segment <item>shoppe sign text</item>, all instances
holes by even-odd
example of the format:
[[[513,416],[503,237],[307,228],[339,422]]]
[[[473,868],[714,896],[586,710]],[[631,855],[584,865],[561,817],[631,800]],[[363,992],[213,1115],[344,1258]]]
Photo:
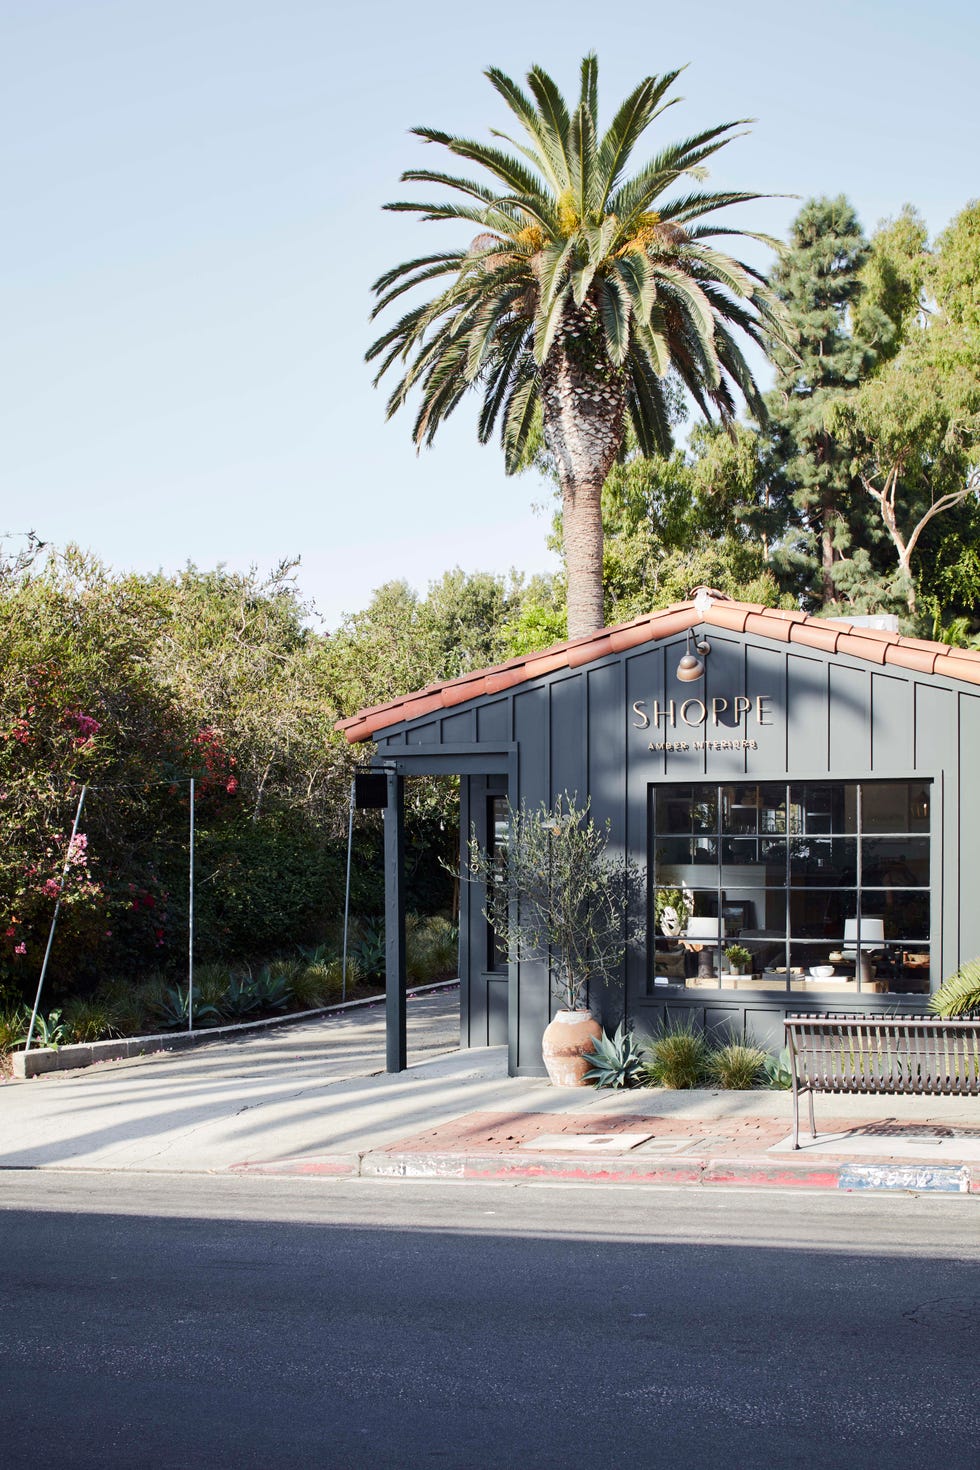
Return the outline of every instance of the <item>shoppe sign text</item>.
[[[743,720],[761,727],[772,726],[771,695],[759,695],[752,699],[746,696],[714,697],[709,702],[695,697],[681,701],[673,699],[664,702],[639,700],[632,704],[633,727],[640,730],[653,729],[665,739],[652,741],[649,746],[650,751],[725,750],[758,749],[757,740],[750,738],[671,738],[675,732],[682,735],[686,730],[703,732],[708,728],[739,726]]]

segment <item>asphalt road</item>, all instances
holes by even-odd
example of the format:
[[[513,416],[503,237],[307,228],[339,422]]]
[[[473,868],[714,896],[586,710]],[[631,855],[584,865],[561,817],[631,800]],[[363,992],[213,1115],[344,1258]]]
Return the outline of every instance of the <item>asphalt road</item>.
[[[6,1463],[89,1467],[257,1467],[466,1467],[517,1470],[638,1467],[877,1467],[937,1463],[945,1470],[980,1467],[977,1324],[980,1307],[980,1220],[975,1199],[779,1195],[423,1183],[16,1172],[0,1174],[0,1428]]]

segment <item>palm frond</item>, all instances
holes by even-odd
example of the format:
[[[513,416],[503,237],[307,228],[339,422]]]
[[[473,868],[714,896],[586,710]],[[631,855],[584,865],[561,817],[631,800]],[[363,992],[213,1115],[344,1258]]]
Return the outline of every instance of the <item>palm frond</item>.
[[[543,146],[547,146],[548,156],[555,169],[559,193],[570,186],[570,172],[568,152],[568,141],[570,122],[568,111],[563,98],[554,82],[542,68],[534,66],[528,74],[527,81],[538,107],[537,131],[531,134],[537,140],[539,136]]]
[[[521,459],[534,421],[535,410],[539,394],[539,382],[536,374],[529,374],[517,383],[507,404],[503,427],[503,444],[506,473],[513,473]]]
[[[945,1017],[960,1016],[980,1011],[980,959],[973,959],[964,962],[954,974],[946,979],[937,991],[930,997],[929,1008],[934,1014]]]

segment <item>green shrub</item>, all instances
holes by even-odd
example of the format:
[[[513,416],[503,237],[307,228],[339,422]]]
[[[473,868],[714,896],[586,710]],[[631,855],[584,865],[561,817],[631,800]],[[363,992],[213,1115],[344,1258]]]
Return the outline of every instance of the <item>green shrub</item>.
[[[337,956],[322,966],[326,986],[324,994],[327,1004],[334,1004],[342,999],[344,988],[344,970],[342,956]],[[346,978],[346,988],[348,993],[361,980],[361,973],[357,959],[348,954]]]
[[[705,1072],[708,1079],[724,1089],[743,1090],[756,1086],[763,1075],[767,1054],[760,1048],[732,1042],[711,1051],[706,1059]]]
[[[309,965],[301,964],[301,968],[291,979],[291,987],[296,1007],[302,1010],[319,1008],[326,1003],[324,998],[326,982],[321,971],[326,968],[313,964]]]
[[[672,1022],[661,1029],[648,1045],[648,1058],[644,1064],[642,1074],[645,1084],[674,1089],[685,1089],[698,1086],[704,1079],[708,1048],[703,1034],[688,1023]]]
[[[195,1010],[198,1002],[220,1009],[232,977],[228,966],[219,963],[194,966],[194,984]]]
[[[122,1032],[119,1014],[109,1001],[94,996],[86,998],[75,997],[66,1004],[64,1015],[64,1028],[67,1041],[73,1043],[89,1043],[120,1036]]]
[[[456,975],[458,963],[458,930],[447,918],[436,916],[426,919],[411,914],[406,920],[406,972],[409,983],[422,984]]]
[[[25,1006],[9,1005],[0,1011],[0,1061],[7,1057],[8,1053],[21,1045],[29,1023],[30,1011]]]

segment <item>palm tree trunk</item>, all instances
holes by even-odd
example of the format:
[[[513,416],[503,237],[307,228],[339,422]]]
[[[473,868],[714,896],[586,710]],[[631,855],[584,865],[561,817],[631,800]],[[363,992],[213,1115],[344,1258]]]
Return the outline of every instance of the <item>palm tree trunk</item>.
[[[599,338],[595,310],[588,301],[579,309],[568,312],[560,335],[542,369],[543,426],[546,443],[556,465],[563,504],[563,531],[567,584],[568,638],[588,637],[604,626],[603,595],[603,537],[601,507],[602,488],[622,443],[625,394],[621,372],[610,363]]]

